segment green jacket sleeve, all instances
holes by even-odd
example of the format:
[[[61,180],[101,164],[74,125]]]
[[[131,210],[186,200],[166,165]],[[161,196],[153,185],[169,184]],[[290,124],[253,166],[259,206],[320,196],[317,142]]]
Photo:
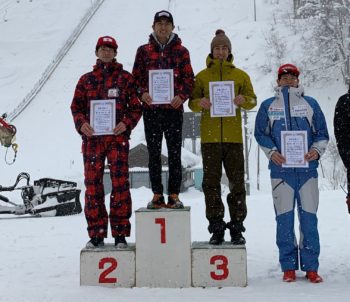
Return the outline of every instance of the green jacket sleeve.
[[[189,108],[194,112],[200,112],[202,109],[200,105],[199,105],[201,98],[205,97],[204,96],[202,92],[203,91],[202,87],[202,83],[198,76],[198,74],[195,79],[194,87],[192,91],[192,95],[189,101]]]
[[[257,104],[256,96],[254,92],[250,79],[248,75],[244,81],[243,89],[241,94],[244,96],[245,100],[241,107],[246,110],[250,110],[256,106]]]

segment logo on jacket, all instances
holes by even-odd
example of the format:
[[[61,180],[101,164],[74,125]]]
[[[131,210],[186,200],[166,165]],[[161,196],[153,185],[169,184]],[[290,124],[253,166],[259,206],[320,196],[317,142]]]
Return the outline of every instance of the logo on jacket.
[[[294,117],[306,117],[308,113],[308,109],[306,105],[295,105],[297,106],[292,106],[291,111],[291,116]]]
[[[285,114],[284,113],[284,109],[282,108],[274,107],[270,107],[268,111],[268,115],[270,119],[275,120],[281,120],[279,119],[284,118]]]
[[[108,92],[108,97],[110,98],[114,98],[119,97],[119,89],[117,88],[112,88],[114,89],[109,89]]]

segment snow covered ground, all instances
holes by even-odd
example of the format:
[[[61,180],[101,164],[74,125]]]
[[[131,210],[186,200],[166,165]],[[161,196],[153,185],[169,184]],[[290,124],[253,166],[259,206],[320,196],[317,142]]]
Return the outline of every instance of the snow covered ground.
[[[303,272],[298,272],[297,282],[289,284],[282,282],[280,268],[278,264],[278,253],[275,243],[275,225],[271,194],[258,194],[248,197],[248,216],[246,222],[246,231],[248,262],[248,286],[244,288],[222,288],[154,289],[146,288],[116,289],[79,286],[79,253],[87,241],[86,224],[83,214],[67,217],[40,218],[16,217],[0,218],[1,233],[0,266],[0,301],[6,302],[57,301],[74,301],[78,302],[107,301],[196,301],[204,302],[215,301],[268,301],[272,302],[313,301],[321,302],[346,301],[350,294],[349,284],[350,280],[350,263],[348,258],[350,253],[350,220],[344,202],[344,195],[340,192],[322,191],[319,212],[319,227],[321,243],[320,272],[325,281],[320,284],[311,284],[304,277]],[[209,237],[206,227],[202,193],[193,188],[181,196],[184,202],[191,207],[192,241],[206,241]],[[133,206],[135,210],[145,206],[145,199],[152,197],[148,189],[132,190]],[[129,242],[135,242],[134,215],[132,221],[133,228]],[[111,237],[106,242],[113,242]],[[228,233],[225,238],[229,240]]]
[[[242,288],[204,289],[200,288],[180,289],[150,289],[146,288],[112,289],[79,286],[79,253],[87,241],[86,224],[84,215],[48,218],[14,217],[0,217],[0,301],[94,301],[98,300],[109,301],[121,300],[138,301],[221,301],[235,299],[239,301],[325,301],[344,300],[349,297],[350,265],[349,215],[344,204],[344,193],[340,191],[322,191],[319,212],[319,222],[321,242],[320,273],[326,281],[321,284],[309,284],[299,272],[297,282],[293,284],[282,283],[275,240],[275,223],[266,161],[261,153],[260,190],[257,190],[257,149],[254,140],[250,151],[251,184],[252,194],[248,198],[247,237],[248,269],[248,287]],[[97,38],[102,35],[113,35],[119,43],[118,58],[127,70],[131,70],[137,47],[147,41],[155,12],[167,8],[173,13],[177,32],[190,52],[195,74],[204,68],[211,40],[217,28],[223,28],[231,39],[236,65],[247,71],[251,78],[260,102],[271,95],[275,74],[263,74],[261,66],[265,61],[264,38],[274,20],[273,14],[277,1],[279,11],[292,7],[292,1],[257,0],[257,22],[254,22],[253,1],[185,0],[127,0],[120,1],[106,0],[34,101],[14,122],[18,130],[17,141],[20,147],[16,163],[8,167],[4,162],[5,150],[0,148],[0,185],[9,185],[13,183],[17,174],[23,171],[29,172],[33,180],[44,177],[62,178],[76,181],[82,185],[82,161],[80,151],[80,137],[75,133],[69,108],[75,86],[80,75],[90,70],[95,61],[94,50]],[[0,112],[11,112],[30,90],[93,2],[84,0],[0,0],[0,87],[1,93]],[[185,204],[191,206],[192,241],[208,240],[202,193],[193,188],[181,195]],[[307,92],[319,99],[330,127],[336,99],[346,91],[341,83],[331,83],[324,89],[306,87]],[[150,190],[142,188],[132,191],[134,210],[145,205],[151,194]],[[131,147],[144,139],[141,121],[132,136]],[[298,50],[290,53],[290,59],[298,63]],[[292,50],[297,37],[293,37],[289,46]],[[134,241],[134,226],[130,242]],[[326,187],[326,181],[321,179],[320,183]],[[254,119],[253,113],[250,117],[250,125]],[[228,190],[223,188],[223,197]],[[289,34],[286,28],[282,34]]]

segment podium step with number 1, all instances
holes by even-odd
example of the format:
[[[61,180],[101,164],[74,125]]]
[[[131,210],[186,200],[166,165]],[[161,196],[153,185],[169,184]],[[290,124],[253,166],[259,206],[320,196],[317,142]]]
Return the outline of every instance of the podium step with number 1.
[[[145,208],[141,208],[135,211],[136,217],[136,287],[169,287],[178,288],[191,286],[191,237],[190,214],[190,206],[183,209],[167,209],[149,210]]]

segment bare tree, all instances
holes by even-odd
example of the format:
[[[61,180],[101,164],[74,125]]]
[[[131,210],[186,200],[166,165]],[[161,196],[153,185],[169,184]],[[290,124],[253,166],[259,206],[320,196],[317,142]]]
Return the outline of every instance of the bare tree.
[[[307,80],[311,82],[322,80],[328,80],[336,74],[342,75],[345,82],[348,75],[348,57],[350,54],[350,0],[302,0],[302,4],[297,11],[297,15],[306,19],[303,26],[307,26],[312,29],[311,34],[304,37],[304,47],[305,59],[303,63]]]
[[[323,175],[329,182],[332,186],[332,189],[338,189],[341,187],[345,187],[347,181],[346,174],[346,170],[343,164],[338,151],[335,139],[333,136],[331,136],[325,153],[321,159],[321,164]]]
[[[286,54],[287,47],[287,43],[279,34],[278,30],[273,26],[271,26],[271,30],[265,34],[265,50],[267,61],[263,66],[263,70],[267,73],[277,69],[277,67],[281,65],[284,61]]]

